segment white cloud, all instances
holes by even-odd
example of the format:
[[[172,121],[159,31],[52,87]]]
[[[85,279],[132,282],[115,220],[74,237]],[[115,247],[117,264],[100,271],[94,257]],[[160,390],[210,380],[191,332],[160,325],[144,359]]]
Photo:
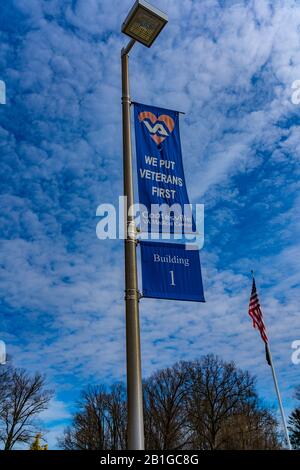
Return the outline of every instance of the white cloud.
[[[298,2],[240,1],[179,1],[161,0],[157,6],[170,13],[170,22],[155,45],[149,50],[137,45],[131,54],[132,97],[137,100],[187,111],[181,122],[184,162],[190,197],[195,202],[206,202],[207,218],[211,219],[202,258],[207,305],[142,300],[141,308],[143,364],[144,376],[179,359],[191,359],[208,352],[217,353],[258,375],[260,388],[266,398],[273,400],[272,380],[265,362],[262,342],[251,326],[247,313],[250,280],[247,275],[252,267],[257,270],[263,304],[285,401],[292,404],[292,388],[298,384],[299,370],[291,364],[291,341],[300,338],[300,324],[298,316],[299,279],[298,212],[299,202],[296,198],[299,151],[297,122],[287,128],[277,124],[299,115],[299,109],[291,103],[291,83],[300,77],[299,25]],[[12,41],[6,43],[1,54],[10,96],[1,125],[1,155],[4,172],[0,219],[4,235],[1,259],[4,275],[1,279],[2,297],[8,308],[1,326],[15,364],[34,369],[42,367],[58,390],[69,387],[72,377],[82,386],[90,381],[108,381],[125,379],[125,334],[123,292],[123,246],[121,242],[99,242],[95,235],[95,209],[101,202],[114,202],[122,189],[120,78],[120,49],[127,39],[119,34],[120,23],[132,2],[100,2],[89,0],[75,2],[18,0],[13,3],[25,18],[18,49]],[[249,200],[268,215],[265,232],[252,221],[253,241],[241,254],[237,252],[248,229],[239,228],[241,212],[249,209]],[[45,420],[68,419],[62,402],[55,401]],[[257,176],[251,183],[238,184],[235,178],[251,176],[254,168]],[[235,230],[240,230],[238,247],[231,244]],[[269,158],[274,166],[264,173]],[[278,243],[277,252],[270,249]],[[57,430],[52,428],[52,439]]]

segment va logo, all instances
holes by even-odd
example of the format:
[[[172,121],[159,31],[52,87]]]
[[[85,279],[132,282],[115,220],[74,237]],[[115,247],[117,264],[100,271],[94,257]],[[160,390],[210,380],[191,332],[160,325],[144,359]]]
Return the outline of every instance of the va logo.
[[[139,121],[144,124],[149,132],[151,137],[155,142],[158,145],[164,141],[173,131],[175,126],[174,120],[170,116],[166,115],[161,115],[157,118],[152,112],[141,112],[139,115]]]

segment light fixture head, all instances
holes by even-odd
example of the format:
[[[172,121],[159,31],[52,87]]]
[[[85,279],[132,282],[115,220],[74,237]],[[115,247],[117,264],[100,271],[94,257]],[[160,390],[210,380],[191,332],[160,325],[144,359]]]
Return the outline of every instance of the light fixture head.
[[[155,40],[168,21],[167,15],[143,0],[137,0],[128,15],[122,26],[122,32],[139,42],[148,47],[152,45]]]

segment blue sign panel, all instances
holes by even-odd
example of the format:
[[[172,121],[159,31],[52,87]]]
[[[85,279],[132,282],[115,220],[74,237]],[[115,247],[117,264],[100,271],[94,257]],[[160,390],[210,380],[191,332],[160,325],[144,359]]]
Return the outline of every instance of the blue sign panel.
[[[192,301],[205,302],[203,290],[199,250],[187,250],[184,244],[166,243],[160,243],[141,241],[142,280],[143,282],[143,296],[150,298]]]
[[[137,162],[139,197],[139,203],[143,205],[146,210],[141,210],[141,225],[142,231],[182,233],[183,225],[187,234],[195,231],[195,226],[190,208],[183,169],[179,125],[179,112],[136,103],[134,107]],[[163,205],[164,209],[157,212],[153,205],[159,206]]]

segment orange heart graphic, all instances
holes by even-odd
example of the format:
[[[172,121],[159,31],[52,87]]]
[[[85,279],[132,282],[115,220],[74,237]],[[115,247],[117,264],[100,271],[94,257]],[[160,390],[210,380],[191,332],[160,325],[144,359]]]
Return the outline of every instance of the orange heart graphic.
[[[151,135],[151,137],[156,143],[158,145],[164,141],[169,135],[165,129],[165,127],[159,123],[164,123],[171,135],[173,131],[175,126],[174,120],[170,116],[166,115],[161,115],[157,118],[153,113],[144,111],[139,114],[139,121],[144,123]],[[152,127],[147,120],[148,119],[152,123]],[[157,135],[157,133],[160,134],[161,135]]]

